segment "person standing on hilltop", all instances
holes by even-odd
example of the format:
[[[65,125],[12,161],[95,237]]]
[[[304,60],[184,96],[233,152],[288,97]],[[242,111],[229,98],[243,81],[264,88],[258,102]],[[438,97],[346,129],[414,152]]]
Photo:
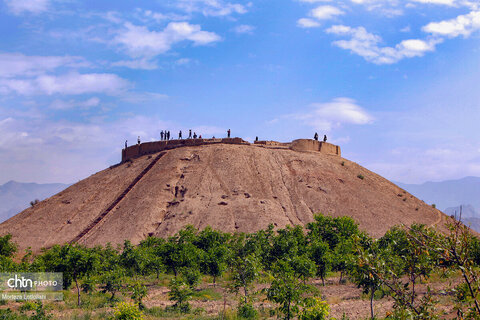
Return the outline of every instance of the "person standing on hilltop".
[[[180,129],[179,133],[179,137],[178,135],[180,141],[182,138],[182,132]]]
[[[140,139],[140,136],[138,136],[137,141],[138,146],[141,142]]]
[[[127,144],[128,140],[126,140],[125,143],[125,149],[127,149]]]
[[[229,139],[231,135],[231,131],[229,128],[227,131],[227,136]]]
[[[170,131],[167,131],[167,140],[170,140]]]
[[[196,132],[194,132],[193,137],[193,139],[197,139],[197,135]]]
[[[192,131],[193,130],[189,129],[189,135],[188,139],[191,139],[192,137]]]
[[[326,142],[327,140],[327,136],[325,134],[324,137],[323,141]]]
[[[318,137],[319,137],[317,132],[315,132],[314,136],[314,140],[318,141]]]
[[[163,129],[160,133],[161,138],[162,142],[164,139],[164,134]]]

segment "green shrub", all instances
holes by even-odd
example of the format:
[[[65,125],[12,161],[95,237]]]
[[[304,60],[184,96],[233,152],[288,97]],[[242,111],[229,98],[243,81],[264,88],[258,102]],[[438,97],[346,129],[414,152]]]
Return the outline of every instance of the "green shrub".
[[[143,314],[138,308],[137,306],[129,303],[123,302],[122,302],[118,304],[117,305],[114,312],[114,319],[119,320],[142,320],[144,319]]]
[[[299,318],[299,319],[304,320],[323,320],[328,318],[329,312],[329,307],[327,303],[318,298],[313,298],[309,299],[306,299],[304,308]]]
[[[240,303],[237,309],[237,314],[239,318],[244,319],[256,319],[257,317],[257,312],[253,305],[250,303],[246,303],[242,302],[244,303]]]

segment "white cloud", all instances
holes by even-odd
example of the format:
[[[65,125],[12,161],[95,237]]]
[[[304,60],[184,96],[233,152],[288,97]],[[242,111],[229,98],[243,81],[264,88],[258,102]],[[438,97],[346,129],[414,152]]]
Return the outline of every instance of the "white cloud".
[[[71,100],[67,101],[61,100],[58,99],[53,101],[50,105],[50,108],[56,110],[65,110],[77,108],[84,109],[88,109],[90,108],[99,106],[100,102],[100,99],[96,97],[92,97],[84,101],[79,101]]]
[[[49,0],[5,0],[6,5],[11,12],[17,15],[25,13],[39,14],[48,10],[49,6]]]
[[[74,95],[90,93],[102,93],[111,95],[120,93],[131,87],[131,84],[126,80],[114,74],[100,73],[81,74],[77,73],[71,73],[59,76],[47,75],[43,75],[30,79],[0,79],[0,92],[7,93],[14,93],[22,95],[48,95],[59,94]]]
[[[135,116],[128,119],[123,119],[113,122],[81,123],[62,120],[54,121],[42,119],[38,120],[16,118],[12,118],[8,121],[0,121],[0,166],[3,170],[0,175],[0,179],[5,180],[14,179],[22,181],[58,182],[74,182],[119,161],[121,149],[126,138],[133,141],[139,134],[144,141],[158,136],[159,127],[168,127],[166,122],[150,117]]]
[[[212,32],[202,31],[200,26],[187,23],[188,22],[171,22],[161,31],[150,31],[144,26],[137,26],[130,23],[125,23],[124,27],[115,38],[114,42],[123,46],[132,57],[151,57],[169,51],[174,44],[184,41],[191,41],[195,45],[206,45],[215,42],[220,41],[221,37]]]
[[[125,60],[119,61],[112,63],[112,66],[126,67],[132,69],[149,70],[153,70],[158,68],[158,67],[157,63],[146,58],[141,58],[143,59],[129,60]]]
[[[306,3],[313,3],[328,2],[332,2],[332,0],[298,0],[298,1]]]
[[[416,147],[401,147],[394,149],[381,160],[375,160],[365,163],[366,167],[394,181],[400,181],[406,183],[422,183],[426,181],[443,181],[449,179],[458,179],[458,177],[471,176],[480,176],[480,167],[478,164],[479,151],[473,149],[471,145],[450,145],[446,146],[427,149]]]
[[[431,4],[442,5],[453,6],[455,5],[457,1],[455,0],[412,0],[410,1],[426,4]]]
[[[325,6],[320,6],[311,10],[309,14],[312,17],[319,20],[328,20],[340,15],[344,15],[346,13],[336,7],[328,5],[323,5]]]
[[[297,26],[298,26],[302,28],[311,28],[320,27],[321,25],[320,23],[312,19],[306,18],[302,18],[297,21]]]
[[[235,3],[226,2],[221,0],[177,0],[176,5],[179,9],[183,10],[188,13],[199,12],[206,16],[228,16],[234,14],[244,14],[248,11],[247,8],[253,5],[251,2],[246,5]]]
[[[123,101],[128,102],[134,104],[138,104],[143,103],[148,101],[163,100],[168,98],[168,95],[152,92],[134,92],[128,91],[119,95],[119,98]]]
[[[364,27],[353,28],[342,25],[335,25],[325,31],[328,33],[340,36],[349,36],[350,40],[342,40],[334,41],[333,44],[343,49],[349,50],[354,53],[362,57],[366,60],[378,64],[392,64],[406,58],[420,57],[427,53],[435,50],[437,44],[441,43],[442,39],[429,39],[425,40],[415,39],[410,39],[402,41],[394,47],[380,47],[379,43],[383,40],[378,36],[366,31]]]
[[[429,33],[439,36],[452,37],[456,37],[460,36],[468,37],[474,32],[480,29],[480,11],[473,11],[468,14],[459,16],[454,19],[438,22],[434,22],[430,23],[422,28],[423,31]]]
[[[333,128],[342,126],[344,124],[353,124],[362,125],[371,123],[374,119],[369,113],[357,104],[355,100],[348,98],[336,98],[330,102],[324,103],[314,103],[310,105],[310,110],[307,111],[301,114],[297,114],[293,115],[294,118],[301,121],[317,130],[322,130],[329,131]]]
[[[250,25],[241,25],[237,26],[232,30],[238,34],[252,34],[255,29],[255,27]]]
[[[193,62],[192,59],[186,58],[180,58],[175,61],[175,65],[183,66],[191,64]]]
[[[158,140],[160,129],[167,129],[176,134],[180,129],[184,132],[188,132],[186,127],[152,116],[134,116],[113,121],[97,121],[84,123],[62,120],[54,121],[43,118],[35,119],[28,119],[12,116],[0,117],[0,177],[0,181],[7,181],[13,179],[19,181],[52,182],[75,182],[120,161],[122,148],[126,139],[131,144],[135,143],[138,135],[142,141]],[[193,127],[197,133],[207,137],[224,134],[225,129],[200,124]]]
[[[68,67],[73,68],[90,66],[82,57],[68,56],[29,56],[19,53],[0,53],[0,78],[4,77],[27,76],[31,76],[45,73],[46,72],[54,70],[61,67]]]

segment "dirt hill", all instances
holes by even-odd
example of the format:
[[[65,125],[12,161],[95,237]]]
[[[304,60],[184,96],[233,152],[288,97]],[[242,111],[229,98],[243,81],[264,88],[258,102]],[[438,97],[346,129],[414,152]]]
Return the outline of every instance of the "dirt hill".
[[[0,224],[0,234],[12,233],[14,241],[19,244],[21,252],[29,246],[34,252],[44,247],[73,241],[88,245],[111,243],[121,243],[127,238],[137,243],[149,235],[170,236],[189,223],[200,229],[208,226],[228,232],[250,232],[265,228],[272,222],[278,227],[311,222],[314,214],[319,212],[333,216],[351,216],[360,223],[360,228],[377,237],[382,235],[393,225],[417,222],[429,225],[442,225],[447,216],[416,198],[382,177],[352,162],[338,156],[312,152],[300,152],[281,147],[242,145],[215,144],[195,147],[184,147],[144,156],[94,174]]]

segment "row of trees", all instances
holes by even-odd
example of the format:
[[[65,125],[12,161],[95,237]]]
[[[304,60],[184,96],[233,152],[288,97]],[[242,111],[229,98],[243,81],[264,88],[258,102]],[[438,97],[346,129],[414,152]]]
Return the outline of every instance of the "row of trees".
[[[269,301],[273,302],[284,319],[325,319],[329,308],[318,296],[318,289],[311,285],[311,279],[319,278],[325,286],[325,278],[330,271],[339,272],[341,282],[347,276],[370,296],[371,315],[374,319],[374,297],[377,290],[389,295],[395,300],[392,317],[418,319],[435,318],[435,294],[428,290],[426,294],[418,295],[418,284],[428,278],[435,269],[460,271],[465,282],[458,289],[457,308],[459,315],[471,316],[480,315],[478,296],[480,286],[477,269],[480,258],[480,242],[460,223],[451,223],[449,235],[438,233],[424,226],[414,225],[408,228],[394,227],[380,239],[374,239],[359,230],[357,225],[350,217],[335,218],[317,215],[314,221],[305,227],[297,226],[274,231],[273,226],[252,234],[234,233],[225,233],[207,228],[201,231],[189,226],[167,239],[149,237],[135,247],[127,240],[121,248],[111,246],[88,248],[76,245],[55,246],[34,257],[28,252],[19,264],[10,259],[16,251],[9,235],[0,239],[0,266],[3,271],[64,272],[64,288],[75,287],[78,298],[77,304],[81,304],[81,290],[88,291],[98,289],[110,294],[111,300],[125,285],[125,279],[130,279],[132,298],[140,308],[147,291],[138,279],[144,276],[168,273],[173,275],[170,285],[170,299],[175,302],[174,308],[185,312],[189,310],[189,300],[203,275],[211,276],[214,284],[225,275],[227,289],[238,294],[240,298],[238,312],[245,317],[255,316],[254,301],[257,293],[255,283],[262,281],[269,285],[261,291]]]

